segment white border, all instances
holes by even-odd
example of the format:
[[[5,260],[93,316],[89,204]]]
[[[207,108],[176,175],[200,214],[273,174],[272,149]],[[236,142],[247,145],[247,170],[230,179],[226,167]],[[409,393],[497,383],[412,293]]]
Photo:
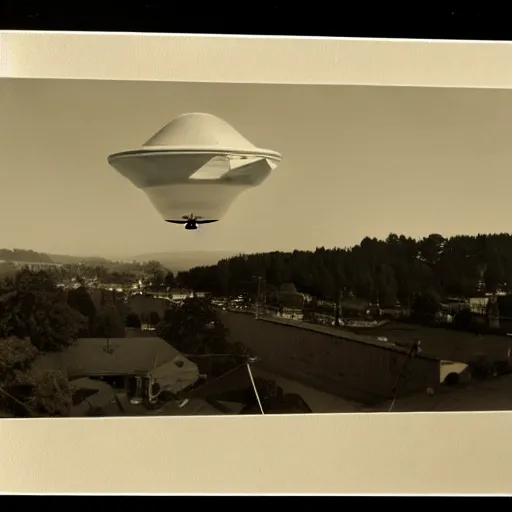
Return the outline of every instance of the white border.
[[[89,79],[252,83],[386,85],[417,86],[509,88],[512,83],[512,44],[507,42],[466,42],[310,38],[178,35],[151,35],[49,32],[0,32],[0,76],[18,78],[60,78]]]
[[[0,420],[0,491],[18,493],[229,493],[460,494],[507,494],[512,490],[512,413],[447,413],[401,414],[385,414],[194,418],[56,420]],[[512,44],[504,43],[350,40],[172,35],[146,35],[39,33],[0,32],[0,77],[269,83],[340,84],[508,88],[512,86]]]

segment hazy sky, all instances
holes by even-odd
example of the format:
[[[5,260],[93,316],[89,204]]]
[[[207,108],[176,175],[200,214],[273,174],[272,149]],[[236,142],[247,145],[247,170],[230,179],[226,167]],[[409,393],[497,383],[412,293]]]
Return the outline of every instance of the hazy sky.
[[[512,212],[511,188],[512,140],[512,91],[367,87],[213,84],[3,79],[0,84],[0,247],[30,249],[65,254],[130,257],[138,254],[163,251],[230,250],[245,252],[353,245],[366,236],[386,237],[390,231],[417,237],[436,232],[444,234],[511,231]],[[284,161],[261,186],[242,193],[222,220],[192,233],[163,221],[144,194],[107,165],[109,153],[136,148],[177,115],[189,112],[208,112],[224,119],[257,146],[282,152]]]

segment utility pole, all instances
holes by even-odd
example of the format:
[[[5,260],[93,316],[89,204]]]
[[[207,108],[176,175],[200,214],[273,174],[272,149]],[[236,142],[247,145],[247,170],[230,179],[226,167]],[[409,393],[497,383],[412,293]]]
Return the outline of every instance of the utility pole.
[[[335,309],[335,314],[334,325],[338,327],[340,326],[340,321],[342,314],[342,297],[343,293],[341,289],[337,296],[336,304]]]
[[[261,282],[262,278],[261,276],[257,276],[257,289],[256,306],[255,319],[259,319],[260,302],[261,286]]]

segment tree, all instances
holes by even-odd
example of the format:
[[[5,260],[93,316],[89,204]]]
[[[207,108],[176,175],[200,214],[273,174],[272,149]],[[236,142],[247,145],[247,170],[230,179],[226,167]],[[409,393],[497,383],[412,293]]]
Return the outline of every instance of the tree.
[[[279,288],[283,283],[294,282],[298,292],[311,295],[322,301],[336,301],[341,290],[346,298],[351,296],[373,302],[378,299],[383,306],[394,307],[397,301],[410,310],[416,301],[416,309],[436,309],[435,303],[451,298],[465,299],[483,293],[483,284],[488,291],[507,291],[512,294],[512,234],[503,233],[499,234],[470,236],[464,235],[445,237],[439,234],[431,234],[419,240],[393,233],[384,240],[366,237],[357,245],[346,249],[320,247],[312,251],[274,252],[262,254],[246,254],[224,259],[215,265],[196,267],[179,273],[179,281],[194,290],[207,292],[225,297],[248,290],[246,283],[250,283],[254,274],[265,277],[265,288],[270,290]],[[420,314],[425,322],[432,312],[425,316]],[[250,293],[254,295],[253,285]]]
[[[240,364],[247,352],[244,347],[239,344],[231,343],[228,338],[228,331],[219,319],[216,312],[208,301],[204,299],[192,298],[184,301],[182,305],[169,310],[167,316],[169,323],[162,329],[160,336],[166,341],[182,353],[198,364],[202,373],[212,376],[219,376]]]
[[[30,341],[16,338],[5,338],[0,340],[0,410],[10,413],[16,416],[28,417],[41,416],[66,416],[72,404],[72,396],[73,390],[67,378],[61,372],[51,371],[33,372],[31,368],[32,364],[39,354],[38,350]]]
[[[84,286],[75,289],[69,290],[68,295],[68,304],[84,316],[88,318],[93,318],[96,313],[96,308],[88,291]]]
[[[87,332],[83,334],[86,336],[91,335],[93,331],[95,318],[97,313],[96,308],[90,294],[84,286],[69,291],[67,301],[70,306],[86,318],[88,322]]]
[[[107,339],[107,343],[112,338],[124,338],[126,334],[124,323],[116,307],[112,304],[105,304],[98,313],[96,320],[95,333],[95,337],[103,337]]]
[[[473,326],[473,317],[471,311],[466,308],[458,312],[454,317],[454,324],[458,329],[466,331],[470,330]]]
[[[442,257],[443,253],[446,243],[446,239],[442,236],[438,234],[432,234],[427,237],[423,238],[418,244],[420,257],[423,261],[433,267],[439,263]]]
[[[48,351],[59,350],[66,347],[75,340],[79,338],[83,333],[87,331],[87,319],[71,308],[63,300],[40,305],[33,311],[29,323],[29,335],[32,343],[42,351]]]
[[[418,294],[414,299],[411,312],[413,317],[417,320],[428,323],[432,321],[434,317],[440,310],[440,297],[434,290],[430,290],[423,294]]]
[[[132,312],[131,312],[127,315],[126,320],[126,327],[130,328],[139,329],[141,328],[141,321],[139,317],[136,313]]]
[[[175,283],[175,277],[173,273],[174,272],[168,271],[165,276],[163,280],[163,286],[167,289],[171,289],[174,287]]]
[[[174,305],[174,303],[171,307],[167,308],[164,312],[164,317],[163,321],[167,324],[170,323],[174,316],[176,308],[179,307]]]
[[[392,307],[396,305],[397,299],[397,282],[393,268],[388,264],[380,264],[376,273],[376,285],[378,292],[378,297],[381,307]]]
[[[164,282],[168,273],[161,263],[155,260],[153,260],[144,264],[143,270],[148,277],[150,288],[158,292],[163,286],[165,286]]]
[[[149,325],[151,326],[155,326],[160,323],[161,319],[160,320],[160,315],[156,312],[155,311],[151,311],[149,314]]]
[[[227,260],[223,260],[218,263],[217,275],[218,285],[218,292],[222,295],[226,296],[229,295],[230,285],[231,279],[231,275],[229,267],[229,263]]]
[[[20,381],[20,376],[24,375],[38,355],[39,351],[29,340],[11,337],[0,339],[0,382],[2,386],[10,386]]]
[[[507,296],[502,296],[498,297],[498,299],[499,313],[501,317],[512,317],[512,295],[505,295]]]
[[[33,391],[27,403],[32,410],[39,416],[67,416],[72,405],[73,392],[73,388],[66,376],[59,371],[52,371],[50,370],[39,374],[34,377],[32,381]]]
[[[33,272],[29,270],[22,270],[13,277],[5,279],[0,285],[0,337],[7,337],[14,336],[20,338],[28,337],[37,348],[44,351],[59,350],[67,346],[81,334],[86,326],[86,319],[79,313],[69,306],[63,293],[56,287],[55,283],[46,272]]]
[[[493,257],[489,257],[485,265],[485,270],[483,274],[487,291],[495,293],[505,281],[505,270],[501,261],[498,255],[493,255]]]

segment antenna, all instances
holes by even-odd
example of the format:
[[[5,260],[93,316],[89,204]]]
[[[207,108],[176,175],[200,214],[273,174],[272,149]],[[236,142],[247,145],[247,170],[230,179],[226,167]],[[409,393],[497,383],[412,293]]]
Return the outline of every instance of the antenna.
[[[153,372],[155,369],[157,365],[159,357],[159,353],[157,351],[153,365],[151,369],[148,373],[149,373],[149,393],[150,401],[153,400],[157,400],[159,395],[165,388],[163,389],[160,388],[154,395],[153,393],[153,384],[157,383],[156,384],[160,387],[160,386],[156,380],[154,380],[153,376]]]
[[[251,382],[260,410],[262,415],[265,415],[259,395],[252,373],[250,366],[251,362],[255,362],[255,358],[249,358],[246,365]]]
[[[393,409],[396,403],[398,390],[399,386],[406,374],[407,367],[409,363],[412,359],[414,357],[421,351],[420,347],[421,341],[417,339],[412,345],[408,353],[401,370],[398,375],[396,383],[393,389],[393,399],[388,412],[392,412]]]

